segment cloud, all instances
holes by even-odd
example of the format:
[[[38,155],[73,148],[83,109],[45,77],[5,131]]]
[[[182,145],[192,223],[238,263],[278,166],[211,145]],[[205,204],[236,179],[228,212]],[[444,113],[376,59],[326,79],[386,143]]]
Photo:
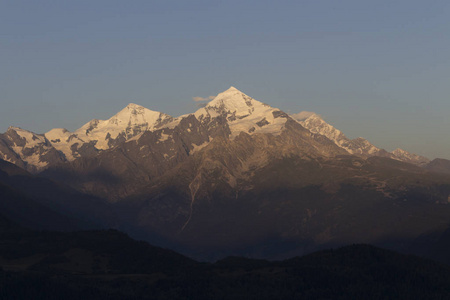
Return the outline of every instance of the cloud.
[[[193,101],[198,102],[208,101],[213,99],[216,97],[214,96],[203,97],[195,96],[197,97],[192,97]]]

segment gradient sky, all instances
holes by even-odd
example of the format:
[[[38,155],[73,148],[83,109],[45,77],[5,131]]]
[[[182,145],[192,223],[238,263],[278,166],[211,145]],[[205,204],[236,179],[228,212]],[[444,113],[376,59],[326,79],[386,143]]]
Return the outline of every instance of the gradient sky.
[[[450,1],[366,1],[362,0],[348,1],[264,1],[195,1],[130,1],[0,0],[0,132],[4,132],[12,124],[41,134],[57,126],[75,130],[93,118],[107,119],[131,102],[176,116],[197,110],[192,97],[208,97],[234,86],[254,98],[291,113],[307,110],[321,114],[327,122],[341,130],[351,139],[362,135],[377,146],[391,151],[398,147],[432,158],[439,157],[450,159]]]

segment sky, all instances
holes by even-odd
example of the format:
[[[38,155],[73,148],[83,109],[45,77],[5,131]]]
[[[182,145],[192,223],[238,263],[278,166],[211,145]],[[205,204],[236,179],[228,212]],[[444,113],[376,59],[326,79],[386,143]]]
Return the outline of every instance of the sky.
[[[192,98],[215,95],[233,86],[252,97],[289,113],[313,111],[351,138],[364,137],[377,146],[392,152],[397,147],[432,158],[450,158],[450,1],[415,0],[383,1],[347,0],[245,1],[186,0],[142,1],[91,0],[87,1],[45,0],[36,1],[0,0],[0,132],[5,132],[10,125],[41,133],[60,127],[73,131],[92,119],[107,119],[131,102],[175,116],[196,111],[198,103]]]

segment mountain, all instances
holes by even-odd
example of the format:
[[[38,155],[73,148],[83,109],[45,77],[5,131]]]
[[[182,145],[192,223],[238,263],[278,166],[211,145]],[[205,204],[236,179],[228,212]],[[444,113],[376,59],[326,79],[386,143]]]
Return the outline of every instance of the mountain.
[[[13,163],[32,172],[36,172],[45,168],[53,164],[57,164],[65,161],[64,155],[55,149],[45,136],[40,134],[36,134],[30,131],[15,127],[9,127],[7,131],[4,134],[0,134],[0,158]]]
[[[243,176],[251,169],[264,166],[272,156],[280,157],[292,154],[314,157],[328,157],[348,153],[323,136],[313,135],[285,113],[260,102],[231,87],[195,113],[180,117],[160,128],[152,131],[147,131],[115,147],[100,153],[93,157],[80,158],[70,163],[49,168],[43,172],[43,176],[64,182],[80,190],[113,200],[129,196],[169,171],[180,167],[182,163],[190,164],[200,152],[211,152],[206,149],[221,148],[217,151],[227,151],[228,161],[218,165],[232,183]],[[230,152],[226,145],[236,141],[241,143],[243,157],[238,162],[236,153]],[[238,166],[238,170],[229,169]],[[212,164],[209,159],[206,164]]]
[[[434,172],[421,167],[422,163],[412,163],[417,157],[399,150],[391,153],[376,147],[363,138],[351,140],[316,114],[306,113],[291,116],[278,109],[258,101],[232,87],[195,112],[175,118],[130,105],[108,121],[93,121],[73,133],[53,129],[54,136],[44,135],[43,141],[67,160],[47,164],[39,173],[15,186],[31,193],[58,192],[41,203],[71,210],[91,221],[99,220],[101,224],[111,224],[137,238],[174,249],[196,258],[212,260],[229,255],[245,255],[251,257],[281,259],[329,247],[357,243],[369,243],[405,252],[432,254],[436,245],[446,245],[449,215],[450,175]],[[63,152],[71,148],[73,159]],[[66,200],[67,195],[77,195]]]
[[[450,160],[449,160],[437,158],[433,160],[426,165],[425,168],[432,171],[437,172],[450,174]]]
[[[424,166],[430,162],[430,160],[426,157],[411,153],[402,149],[398,148],[391,152],[393,155],[394,153],[395,159],[414,164],[421,166]]]
[[[428,158],[414,154],[398,148],[392,152],[388,152],[375,146],[365,139],[360,137],[352,140],[346,137],[342,132],[331,125],[325,122],[321,116],[313,112],[304,111],[291,116],[302,125],[313,133],[325,136],[331,140],[337,145],[352,154],[364,157],[377,156],[390,158],[422,166],[426,165],[430,161]]]
[[[103,150],[109,149],[146,131],[150,131],[160,127],[174,119],[168,115],[158,112],[152,111],[136,104],[130,103],[122,110],[108,120],[99,120],[95,119],[89,122],[74,132],[70,132],[63,128],[55,128],[44,134],[36,134],[30,131],[15,127],[10,127],[6,133],[0,135],[0,158],[13,163],[34,173],[41,171],[46,168],[82,157],[93,157]]]
[[[67,160],[71,161],[79,157],[83,157],[95,155],[102,150],[109,149],[138,135],[146,131],[150,131],[162,126],[172,120],[170,116],[162,113],[153,111],[132,103],[130,103],[122,110],[108,120],[100,120],[94,119],[72,133],[64,129],[54,129],[44,134],[51,142],[53,146],[64,154]]]
[[[287,114],[275,108],[273,108],[246,95],[233,87],[231,87],[224,92],[219,94],[203,108],[199,109],[194,115],[199,121],[205,124],[218,117],[223,117],[227,122],[231,133],[230,137],[234,138],[242,132],[253,134],[254,133],[270,133],[276,135],[281,133],[288,118]]]
[[[203,126],[212,127],[215,122],[221,120],[228,124],[224,135],[232,139],[242,132],[252,134],[257,133],[268,133],[274,135],[279,135],[285,127],[287,120],[295,120],[312,133],[321,137],[326,137],[349,154],[358,155],[363,157],[378,156],[391,158],[422,166],[429,162],[427,158],[410,153],[401,149],[397,149],[390,153],[373,145],[364,138],[348,139],[342,132],[325,122],[318,114],[310,112],[302,112],[298,114],[289,115],[278,109],[253,99],[231,86],[229,89],[219,94],[208,104],[194,113],[174,118],[164,113],[153,111],[133,103],[128,104],[125,108],[107,120],[94,119],[73,132],[67,130],[63,128],[55,128],[44,134],[37,134],[27,130],[16,127],[10,127],[6,133],[0,135],[0,158],[13,163],[35,174],[51,167],[73,161],[78,158],[82,159],[95,157],[103,151],[114,148],[130,140],[137,139],[145,132],[154,132],[161,129],[168,129],[169,133],[164,133],[162,139],[170,135],[170,129],[179,126],[181,120],[194,116]],[[197,150],[209,143],[208,139],[201,144],[195,144]]]
[[[344,149],[349,153],[364,156],[362,157],[379,156],[389,157],[389,154],[385,151],[376,147],[363,138],[359,138],[352,140],[348,138],[339,130],[324,121],[318,114],[311,112],[302,112],[293,115],[293,118],[313,133],[325,136],[334,142],[335,144]]]

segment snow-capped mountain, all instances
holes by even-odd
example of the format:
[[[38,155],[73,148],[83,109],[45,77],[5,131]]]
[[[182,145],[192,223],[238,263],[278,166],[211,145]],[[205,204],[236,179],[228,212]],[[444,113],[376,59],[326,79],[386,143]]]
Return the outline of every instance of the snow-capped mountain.
[[[390,153],[375,146],[363,138],[349,139],[339,130],[324,121],[318,114],[311,112],[302,112],[298,114],[289,115],[278,109],[258,101],[243,93],[234,87],[230,88],[219,94],[203,108],[198,109],[195,113],[185,115],[175,118],[161,112],[153,111],[136,104],[131,103],[115,115],[107,120],[100,120],[94,119],[75,131],[71,132],[63,128],[55,128],[44,134],[38,134],[15,127],[10,127],[6,133],[0,135],[0,157],[30,171],[35,172],[42,170],[52,165],[73,161],[78,158],[94,157],[105,150],[114,148],[126,142],[137,140],[146,132],[157,132],[158,139],[155,143],[169,141],[173,142],[174,135],[187,141],[192,140],[191,144],[184,146],[190,154],[204,147],[217,135],[223,136],[227,138],[234,139],[242,133],[251,135],[258,134],[269,134],[277,136],[283,133],[290,122],[298,123],[308,130],[315,138],[317,145],[312,140],[304,141],[303,146],[309,143],[311,152],[318,151],[323,154],[336,152],[327,146],[323,145],[330,141],[350,154],[356,155],[366,158],[372,156],[381,156],[421,165],[427,162],[426,158],[400,150],[396,150]],[[160,153],[166,157],[176,157],[174,148],[168,147],[165,153]],[[195,122],[199,122],[198,129],[193,127]],[[197,130],[195,137],[191,130]]]
[[[51,178],[65,178],[68,172],[83,174],[86,179],[68,183],[75,188],[109,198],[112,202],[131,194],[170,171],[181,168],[184,163],[192,162],[191,168],[197,173],[196,182],[191,187],[193,191],[207,182],[211,174],[222,174],[226,179],[224,184],[235,186],[237,181],[255,170],[263,167],[274,159],[282,159],[293,155],[303,157],[308,160],[319,158],[327,159],[347,153],[325,137],[319,139],[285,113],[260,102],[232,87],[220,94],[207,105],[194,113],[181,116],[151,130],[147,130],[130,138],[106,151],[100,149],[96,156],[85,159],[76,159],[65,167],[52,168],[45,173]]]
[[[53,129],[46,133],[45,135],[51,142],[53,146],[64,154],[67,160],[71,161],[84,155],[94,155],[100,150],[104,150],[109,149],[138,135],[145,131],[151,131],[171,121],[172,117],[163,113],[153,111],[138,105],[131,103],[108,120],[100,120],[94,119],[84,125],[73,133],[61,128]]]
[[[150,131],[169,123],[173,118],[166,114],[150,110],[136,104],[130,103],[122,110],[108,120],[100,120],[94,119],[75,131],[71,132],[63,128],[55,128],[44,134],[38,134],[16,127],[10,127],[7,132],[0,136],[0,158],[13,163],[32,172],[40,171],[51,165],[68,161],[72,161],[77,158],[94,156],[103,150],[109,149],[138,135],[146,131]]]
[[[171,121],[173,118],[166,114],[159,112],[153,111],[136,104],[130,103],[125,108],[109,119],[104,121],[95,119],[89,122],[74,132],[77,137],[85,141],[95,142],[95,147],[102,150],[110,148],[121,142],[125,141],[145,131],[151,131]]]
[[[287,120],[287,115],[278,109],[258,101],[250,97],[233,87],[230,87],[229,89],[219,94],[210,102],[204,107],[195,112],[195,117],[203,123],[208,123],[212,119],[218,116],[222,116],[227,120],[231,133],[231,138],[236,137],[241,132],[245,132],[250,134],[257,133],[263,133],[280,134]]]
[[[324,121],[317,113],[305,112],[290,116],[282,111],[260,102],[231,87],[196,112],[175,118],[131,104],[109,119],[104,121],[94,120],[72,132],[57,127],[43,135],[12,127],[0,137],[0,152],[2,157],[37,174],[30,177],[49,180],[76,191],[106,202],[118,213],[119,225],[142,236],[161,238],[202,252],[208,247],[213,253],[222,247],[234,247],[238,249],[270,244],[279,249],[295,244],[291,250],[302,250],[305,241],[312,241],[306,247],[330,245],[334,243],[379,241],[392,235],[418,237],[437,228],[441,231],[449,216],[450,177],[403,161],[412,162],[418,157],[400,150],[390,153],[373,145],[364,138],[349,139],[340,131]],[[431,169],[446,172],[448,163],[436,160]],[[97,220],[98,209],[88,214],[89,219]],[[424,207],[430,207],[428,218],[424,220]],[[91,204],[85,202],[86,211],[91,210]],[[63,199],[61,206],[70,201]]]
[[[339,130],[324,121],[321,116],[313,112],[306,112],[304,111],[297,114],[291,116],[302,125],[313,133],[318,134],[325,136],[331,140],[337,145],[352,154],[364,156],[371,156],[376,155],[382,150],[373,145],[365,139],[361,138],[354,139],[352,140],[348,138]]]
[[[414,164],[421,166],[423,166],[429,163],[430,161],[428,158],[412,153],[409,152],[399,148],[398,148],[391,152],[395,157],[395,159]]]
[[[391,152],[385,150],[377,147],[364,138],[360,137],[353,139],[347,138],[342,132],[326,122],[325,122],[321,116],[313,112],[304,111],[290,116],[313,133],[325,136],[334,142],[335,144],[344,149],[351,154],[366,157],[377,156],[390,158],[422,166],[429,162],[428,158],[408,152],[399,148]]]
[[[64,156],[54,148],[44,135],[40,134],[36,134],[30,131],[11,126],[5,133],[0,135],[0,158],[13,163],[32,172],[35,172],[44,168],[52,164],[60,163],[65,161]]]

